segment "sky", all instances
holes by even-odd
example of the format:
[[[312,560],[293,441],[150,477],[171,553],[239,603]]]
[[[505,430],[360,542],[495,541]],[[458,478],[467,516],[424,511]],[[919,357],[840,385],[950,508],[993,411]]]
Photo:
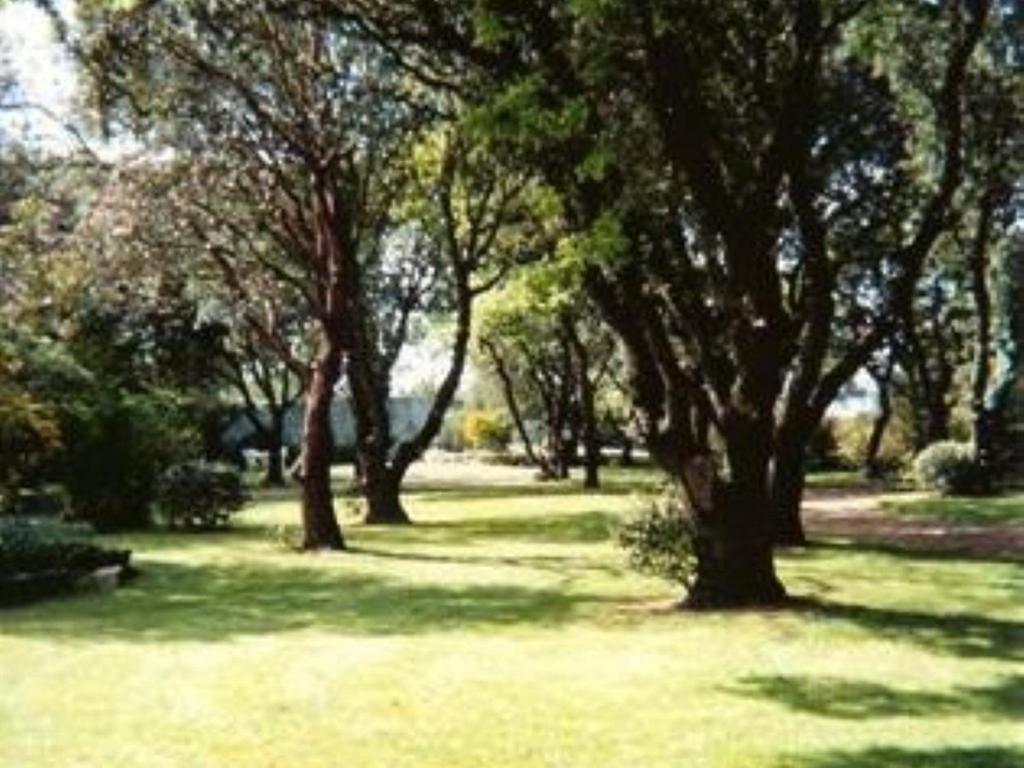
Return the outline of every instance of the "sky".
[[[6,3],[0,10],[0,49],[6,57],[18,83],[18,99],[43,106],[59,119],[54,119],[36,110],[4,114],[2,122],[3,128],[15,136],[54,148],[68,148],[74,143],[60,123],[71,119],[75,87],[75,76],[70,62],[55,39],[50,21],[43,12],[29,2]],[[71,3],[66,1],[59,4],[64,9],[70,9]]]

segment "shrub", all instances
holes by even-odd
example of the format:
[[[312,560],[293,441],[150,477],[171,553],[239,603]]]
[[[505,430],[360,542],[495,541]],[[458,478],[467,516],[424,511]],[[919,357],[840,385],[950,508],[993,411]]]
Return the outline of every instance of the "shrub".
[[[471,410],[466,412],[463,421],[463,436],[466,444],[473,449],[496,450],[506,450],[512,438],[512,426],[506,417],[498,411],[484,410]]]
[[[248,498],[239,472],[231,466],[201,462],[189,462],[173,466],[161,476],[157,491],[157,509],[170,527],[181,527],[192,530],[209,530],[225,527],[229,524],[231,515],[242,507]]]
[[[972,444],[949,441],[932,443],[918,454],[914,461],[914,473],[918,484],[924,489],[937,491],[945,495],[966,495],[986,492],[985,472],[975,460],[975,452]]]
[[[689,589],[695,572],[696,564],[694,545],[694,530],[683,500],[675,489],[670,489],[644,505],[619,531],[619,543],[628,553],[630,565],[638,571],[663,578],[682,585]]]
[[[176,401],[166,396],[101,392],[76,404],[67,411],[64,420],[65,449],[59,474],[67,489],[73,514],[76,518],[89,522],[102,532],[146,527],[150,521],[150,508],[156,496],[156,487],[161,473],[193,452],[197,444],[195,433],[186,423]]]
[[[131,552],[105,550],[89,542],[91,530],[87,527],[18,519],[0,519],[0,605],[15,605],[68,591],[75,587],[83,577],[101,568],[116,566],[120,568],[122,577],[133,574],[128,565]]]

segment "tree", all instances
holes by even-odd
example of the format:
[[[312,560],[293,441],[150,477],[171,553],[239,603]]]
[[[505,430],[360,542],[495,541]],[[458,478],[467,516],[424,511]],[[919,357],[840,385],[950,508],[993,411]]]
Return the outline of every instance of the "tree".
[[[600,444],[598,406],[602,384],[606,383],[615,348],[607,332],[600,325],[591,308],[579,302],[574,290],[564,287],[564,278],[541,265],[532,269],[498,293],[486,304],[476,339],[482,361],[498,379],[504,400],[529,461],[539,468],[544,479],[567,478],[581,441],[584,449],[584,487],[594,488],[599,486]],[[528,420],[542,424],[543,438],[541,445],[535,445]]]
[[[1013,295],[1021,283],[1019,271],[1013,264],[1019,260],[1019,234],[1015,237],[1012,231],[1020,215],[1020,181],[1022,169],[1022,130],[1020,110],[1016,107],[1024,96],[1024,78],[1021,74],[1018,36],[1014,33],[1020,22],[1020,8],[1009,10],[987,46],[988,64],[969,96],[968,110],[977,140],[972,143],[966,162],[969,187],[956,237],[968,276],[974,313],[974,342],[970,402],[973,416],[972,435],[977,460],[986,471],[998,469],[998,455],[1004,451],[992,429],[1006,405],[1000,393],[1014,374],[1005,364],[1013,356],[1004,354],[1021,338],[1019,305]],[[1003,351],[998,380],[993,385],[992,373],[998,345]],[[993,329],[998,326],[1001,333],[998,344]]]
[[[507,170],[483,156],[455,132],[428,137],[414,155],[409,183],[395,225],[379,251],[361,263],[353,295],[360,297],[349,317],[353,346],[346,370],[357,429],[358,462],[367,509],[366,522],[374,524],[403,524],[411,522],[400,501],[401,483],[410,465],[420,457],[438,433],[457,390],[466,363],[475,299],[499,284],[512,264],[525,257],[537,235],[529,208],[529,179]],[[397,442],[393,435],[388,404],[392,388],[392,373],[417,320],[442,311],[454,315],[454,328],[448,345],[449,362],[432,398],[423,422],[413,435]]]
[[[899,348],[902,367],[907,372],[915,415],[918,449],[937,442],[951,439],[951,415],[957,396],[957,375],[970,356],[972,321],[969,299],[960,289],[968,280],[963,260],[947,248],[926,267],[913,301],[907,307],[901,330]],[[951,245],[950,238],[944,238],[944,244]]]
[[[351,319],[365,307],[358,283],[362,258],[379,250],[400,181],[394,168],[423,115],[399,76],[375,48],[351,36],[343,25],[318,23],[293,14],[277,15],[271,3],[181,3],[146,4],[121,10],[89,6],[83,20],[84,37],[81,43],[97,102],[110,122],[119,121],[170,149],[199,194],[191,203],[186,225],[206,242],[206,252],[228,285],[247,295],[247,268],[254,264],[295,288],[319,326],[319,348],[309,376],[303,432],[302,460],[304,549],[342,549],[344,542],[334,511],[330,479],[330,407],[346,353],[359,354],[360,334]]]
[[[334,3],[335,11],[389,42],[408,70],[458,85],[458,66],[473,72],[463,88],[477,95],[496,146],[536,168],[561,195],[575,253],[586,260],[586,288],[624,344],[633,370],[632,381],[652,456],[680,483],[695,521],[699,567],[690,604],[708,606],[773,603],[786,595],[774,571],[772,548],[775,541],[803,541],[799,515],[805,447],[829,403],[885,339],[912,296],[922,266],[947,225],[950,206],[963,178],[964,94],[976,48],[986,29],[991,2],[871,6],[860,2],[606,2],[557,7],[546,2],[486,3],[469,11],[429,1],[412,3]],[[721,463],[707,451],[709,426],[725,445]],[[908,151],[929,161],[919,173],[908,163]]]
[[[293,308],[303,306],[284,286],[276,285],[262,294],[264,301],[263,311],[256,318],[251,307],[244,307],[232,314],[227,342],[221,356],[221,376],[241,399],[246,418],[259,438],[260,446],[267,451],[267,463],[263,483],[276,488],[285,485],[285,422],[289,410],[300,402],[309,368],[308,357],[308,322]],[[273,344],[266,344],[267,337],[275,339]]]

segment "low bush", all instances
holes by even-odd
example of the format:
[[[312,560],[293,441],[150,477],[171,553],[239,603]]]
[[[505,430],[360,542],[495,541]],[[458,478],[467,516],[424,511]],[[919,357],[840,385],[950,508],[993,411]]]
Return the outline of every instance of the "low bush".
[[[121,578],[133,574],[129,566],[130,552],[106,550],[89,542],[91,530],[87,527],[18,519],[1,519],[0,524],[0,606],[17,605],[70,591],[87,575],[103,568],[117,567]]]
[[[930,445],[919,453],[914,461],[914,475],[919,486],[927,490],[933,490],[945,495],[971,495],[985,493],[988,489],[985,470],[976,462],[973,444],[950,441],[941,441]]]
[[[696,563],[693,526],[683,500],[677,491],[671,489],[665,491],[662,495],[645,503],[619,531],[619,543],[628,553],[630,565],[638,571],[663,578],[682,585],[689,589],[695,573]]]
[[[473,449],[500,451],[507,449],[512,437],[512,426],[508,419],[501,412],[489,410],[471,410],[466,412],[463,421],[463,436],[465,445]]]
[[[156,508],[162,517],[172,529],[180,527],[190,530],[209,530],[226,527],[230,522],[231,516],[243,506],[248,497],[239,472],[231,466],[201,462],[188,462],[173,466],[162,475],[158,483]]]

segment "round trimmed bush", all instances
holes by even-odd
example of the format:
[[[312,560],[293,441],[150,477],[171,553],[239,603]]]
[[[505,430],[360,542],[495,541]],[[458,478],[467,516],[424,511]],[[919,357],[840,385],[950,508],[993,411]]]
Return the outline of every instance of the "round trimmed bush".
[[[918,485],[924,489],[936,491],[944,495],[967,495],[985,492],[985,473],[976,461],[973,444],[950,441],[942,441],[931,444],[919,453],[914,460],[914,472]]]
[[[191,530],[209,530],[226,527],[230,522],[231,516],[243,506],[248,497],[243,485],[240,473],[231,466],[199,461],[179,464],[168,469],[160,478],[157,490],[157,510],[170,527]]]

